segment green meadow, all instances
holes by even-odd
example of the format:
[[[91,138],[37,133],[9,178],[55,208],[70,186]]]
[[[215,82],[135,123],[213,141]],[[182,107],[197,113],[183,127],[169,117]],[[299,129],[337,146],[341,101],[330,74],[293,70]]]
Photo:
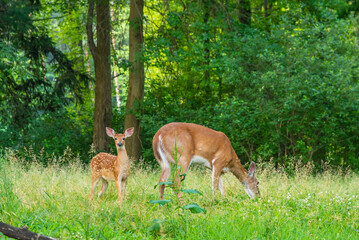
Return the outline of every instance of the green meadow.
[[[166,199],[173,200],[162,207],[148,202],[159,199],[158,188],[153,188],[158,181],[160,170],[147,168],[140,165],[133,165],[131,175],[128,181],[126,198],[122,204],[118,204],[115,183],[110,183],[104,199],[89,200],[91,177],[89,167],[81,164],[75,156],[67,165],[61,165],[61,158],[55,159],[46,167],[38,163],[40,156],[34,155],[29,165],[23,157],[7,150],[0,158],[0,221],[19,227],[26,225],[31,231],[60,239],[359,239],[359,176],[348,170],[327,168],[323,173],[313,175],[313,167],[309,164],[304,165],[299,163],[293,167],[290,175],[283,169],[275,169],[271,163],[257,163],[257,177],[260,182],[261,199],[255,200],[249,199],[237,179],[229,173],[223,176],[226,193],[224,197],[218,194],[216,200],[212,200],[211,173],[201,168],[192,167],[181,187],[187,189],[195,189],[204,194],[183,194],[183,204],[196,203],[207,212],[195,214],[181,208],[172,194],[172,189],[166,188]],[[0,234],[1,239],[7,238]]]

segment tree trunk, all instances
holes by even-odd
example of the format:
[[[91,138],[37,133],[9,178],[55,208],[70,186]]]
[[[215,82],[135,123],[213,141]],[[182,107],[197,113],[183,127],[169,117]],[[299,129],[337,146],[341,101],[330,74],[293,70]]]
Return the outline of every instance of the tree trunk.
[[[268,0],[262,0],[263,4],[263,10],[265,19],[266,18],[271,14],[272,7],[272,3]]]
[[[112,103],[111,80],[110,48],[111,47],[110,28],[110,9],[109,0],[96,0],[96,15],[97,23],[96,27],[97,33],[97,47],[95,44],[93,39],[92,24],[88,21],[87,27],[88,41],[94,60],[96,84],[95,87],[95,98],[94,121],[93,143],[97,151],[98,150],[108,150],[108,145],[110,140],[107,136],[105,130],[106,127],[110,127],[112,123]],[[89,0],[89,19],[92,18],[93,14],[94,0]]]
[[[239,13],[239,21],[243,24],[250,25],[251,23],[251,12],[250,1],[248,0],[240,0],[238,1]]]
[[[115,88],[116,98],[116,103],[117,109],[120,113],[121,109],[121,102],[120,89],[120,85],[117,74],[116,69],[116,63],[114,58],[113,62],[113,66],[114,68],[113,72]],[[116,49],[115,40],[113,36],[112,39],[112,44],[113,50],[115,53]]]
[[[116,58],[117,60],[116,54],[116,50],[115,37],[113,34],[111,37],[112,48],[114,57],[113,60],[113,75],[115,87],[116,101],[117,110],[120,112],[121,110],[121,102],[120,89],[120,85],[116,70]],[[114,13],[114,11],[112,8],[111,13],[111,18],[112,22],[116,22],[117,20],[117,18]],[[114,5],[113,0],[111,4]]]
[[[140,111],[140,105],[144,96],[144,66],[142,48],[144,42],[143,35],[143,12],[144,0],[130,0],[130,12],[129,45],[129,60],[132,65],[129,70],[129,87],[127,100],[126,104],[125,129],[131,127],[135,127],[134,134],[126,142],[126,149],[130,159],[134,159],[138,160],[141,156],[142,152],[142,146],[140,138],[140,119],[136,117]]]
[[[261,1],[263,2],[263,10],[265,19],[267,16],[268,18],[268,8],[267,10],[268,5],[268,1],[266,0]]]

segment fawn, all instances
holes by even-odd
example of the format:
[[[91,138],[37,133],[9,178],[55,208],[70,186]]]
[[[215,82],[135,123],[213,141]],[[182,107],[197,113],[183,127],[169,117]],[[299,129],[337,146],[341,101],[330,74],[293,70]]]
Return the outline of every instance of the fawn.
[[[98,196],[103,197],[108,185],[108,181],[115,181],[119,197],[118,200],[121,203],[125,195],[126,185],[126,181],[130,174],[130,164],[125,147],[125,139],[131,136],[134,132],[134,128],[129,128],[122,134],[116,133],[113,129],[106,127],[106,132],[108,136],[113,138],[115,142],[117,151],[117,156],[111,154],[105,153],[100,153],[93,157],[90,164],[92,176],[92,186],[90,194],[90,200],[93,197],[96,186],[99,180],[102,179],[102,186]]]

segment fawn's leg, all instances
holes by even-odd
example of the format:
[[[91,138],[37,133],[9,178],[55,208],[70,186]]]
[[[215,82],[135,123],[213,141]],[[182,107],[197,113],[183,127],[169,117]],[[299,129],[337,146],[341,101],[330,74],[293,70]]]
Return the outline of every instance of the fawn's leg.
[[[126,198],[125,197],[126,188],[127,180],[122,180],[121,185],[121,189],[122,193],[121,191],[122,197],[122,198]]]
[[[100,177],[98,176],[92,176],[92,185],[90,193],[90,200],[93,198],[94,192],[98,182],[100,179]]]
[[[104,197],[104,195],[107,189],[108,185],[108,181],[103,178],[102,179],[102,184],[100,192],[99,191],[98,197]]]
[[[117,175],[116,182],[116,186],[119,198],[118,199],[119,202],[122,202],[123,197],[121,193],[123,191],[121,190],[122,184],[122,177],[120,174],[118,177]]]

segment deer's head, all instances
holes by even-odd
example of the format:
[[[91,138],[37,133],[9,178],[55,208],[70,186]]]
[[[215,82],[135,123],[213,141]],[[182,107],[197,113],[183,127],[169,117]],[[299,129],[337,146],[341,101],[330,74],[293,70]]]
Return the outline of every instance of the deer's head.
[[[116,146],[116,148],[120,148],[121,149],[125,147],[125,142],[126,138],[130,137],[133,133],[134,132],[134,128],[129,128],[123,133],[118,133],[116,134],[114,130],[112,128],[106,127],[106,132],[108,136],[113,138],[115,142]]]
[[[254,162],[251,162],[251,163],[248,170],[248,177],[245,179],[244,179],[242,183],[243,183],[244,189],[248,196],[252,199],[256,198],[260,198],[260,194],[259,189],[258,187],[259,183],[255,176],[256,166]]]

